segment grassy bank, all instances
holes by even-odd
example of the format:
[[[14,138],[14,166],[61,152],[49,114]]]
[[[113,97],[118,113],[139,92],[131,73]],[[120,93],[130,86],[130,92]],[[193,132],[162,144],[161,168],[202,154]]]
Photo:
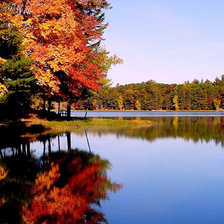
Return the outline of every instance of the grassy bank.
[[[104,119],[98,119],[94,118],[83,120],[79,119],[71,121],[55,121],[57,120],[50,121],[46,119],[41,119],[37,117],[33,117],[25,119],[14,121],[7,120],[0,122],[0,134],[1,138],[0,149],[12,144],[18,144],[22,142],[25,143],[35,141],[46,138],[47,140],[51,136],[55,136],[61,133],[67,132],[78,131],[84,132],[87,129],[94,129],[101,130],[108,129],[113,130],[117,129],[118,130],[136,128],[151,126],[151,122],[146,120],[126,120]]]
[[[97,127],[97,128],[101,127],[120,128],[129,128],[146,126],[150,126],[151,122],[147,120],[122,120],[110,119],[90,118],[81,120],[65,121],[51,121],[43,119],[35,118],[28,118],[30,119],[25,119],[23,120],[26,124],[27,127],[34,125],[41,125],[47,130],[67,131],[71,131],[75,129],[82,128],[92,128]]]
[[[87,129],[96,129],[100,130],[109,128],[114,130],[115,129],[123,129],[145,127],[150,126],[151,122],[147,120],[134,120],[112,119],[94,118],[82,119],[78,119],[70,121],[59,120],[59,118],[53,120],[43,119],[33,114],[29,118],[16,120],[5,120],[0,122],[0,135],[3,139],[0,145],[8,145],[12,138],[16,142],[20,142],[22,137],[23,141],[29,142],[37,140],[39,137],[44,136],[56,135],[65,132],[70,132],[79,130],[83,131]]]

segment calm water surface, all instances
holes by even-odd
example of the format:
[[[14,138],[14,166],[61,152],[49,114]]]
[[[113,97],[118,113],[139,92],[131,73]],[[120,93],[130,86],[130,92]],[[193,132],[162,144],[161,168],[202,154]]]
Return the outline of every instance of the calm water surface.
[[[31,136],[24,136],[18,139],[6,138],[1,141],[0,184],[0,223],[102,223],[107,220],[108,224],[138,224],[142,223],[157,224],[224,224],[223,206],[224,202],[224,117],[210,117],[163,117],[147,118],[153,122],[151,127],[124,129],[110,129],[106,128],[90,129],[80,129],[72,133],[63,133],[59,135]]]
[[[220,111],[214,112],[177,112],[157,111],[124,111],[126,112],[120,111],[88,111],[87,114],[88,117],[207,117],[224,116],[224,112],[218,112]],[[87,111],[72,111],[72,113],[71,113],[73,117],[84,117],[86,112]]]

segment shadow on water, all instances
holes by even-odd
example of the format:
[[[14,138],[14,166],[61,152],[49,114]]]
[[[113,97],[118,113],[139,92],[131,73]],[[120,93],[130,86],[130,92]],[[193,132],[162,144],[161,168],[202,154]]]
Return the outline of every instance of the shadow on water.
[[[38,159],[30,150],[30,142],[24,143],[8,148],[12,152],[7,154],[1,153],[0,168],[0,223],[47,223],[51,224],[56,223],[60,224],[63,223],[107,223],[105,217],[100,211],[100,207],[101,201],[108,198],[108,191],[117,192],[122,186],[111,181],[107,175],[107,171],[110,167],[109,161],[101,159],[99,156],[92,153],[71,148],[71,138],[70,133],[67,133],[67,149],[60,149],[56,152],[51,152],[51,138],[46,136],[41,139],[43,145],[42,154]],[[60,143],[60,138],[57,139]]]
[[[27,126],[25,122],[19,121],[15,121],[13,122],[8,122],[7,125],[4,125],[0,126],[0,148],[11,146],[15,146],[16,147],[22,143],[26,143],[32,141],[32,139],[30,138],[22,138],[20,137],[27,134],[25,133],[29,133],[30,136],[36,136],[45,131],[47,130],[41,125],[31,125]]]

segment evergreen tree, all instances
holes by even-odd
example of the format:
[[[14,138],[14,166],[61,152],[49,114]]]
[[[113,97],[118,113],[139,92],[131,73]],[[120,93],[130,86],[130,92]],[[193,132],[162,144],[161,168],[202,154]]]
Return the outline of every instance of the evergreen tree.
[[[0,66],[0,84],[6,88],[5,94],[2,94],[1,101],[4,105],[4,109],[7,115],[7,116],[16,117],[23,115],[27,113],[29,109],[31,98],[31,94],[34,89],[35,79],[32,73],[31,69],[32,61],[24,52],[22,41],[23,36],[20,30],[19,31],[18,18],[15,23],[12,19],[15,19],[15,14],[14,10],[9,5],[3,4],[0,9],[2,13],[0,15],[0,57],[2,62]]]

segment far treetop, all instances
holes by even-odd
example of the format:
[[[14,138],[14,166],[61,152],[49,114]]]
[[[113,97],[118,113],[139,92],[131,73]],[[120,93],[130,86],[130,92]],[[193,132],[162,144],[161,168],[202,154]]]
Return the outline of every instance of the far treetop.
[[[133,84],[119,85],[115,87],[105,86],[101,90],[94,93],[88,101],[83,102],[79,101],[76,108],[85,109],[90,101],[90,109],[104,109],[137,110],[141,109],[142,110],[217,110],[224,109],[224,75],[220,78],[216,78],[214,82],[208,81],[210,80],[202,81],[195,80],[192,82],[186,82],[182,84],[168,84],[158,83],[151,81]]]

